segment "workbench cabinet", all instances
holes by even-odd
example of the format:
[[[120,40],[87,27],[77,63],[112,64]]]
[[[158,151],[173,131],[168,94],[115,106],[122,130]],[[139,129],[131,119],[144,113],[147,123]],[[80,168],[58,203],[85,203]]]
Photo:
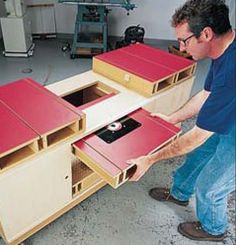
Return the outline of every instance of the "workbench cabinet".
[[[13,164],[4,169],[0,173],[0,233],[6,244],[11,245],[18,244],[29,237],[100,189],[108,183],[103,178],[90,167],[85,165],[79,159],[72,155],[72,144],[75,142],[84,138],[120,118],[142,107],[151,112],[162,112],[166,114],[170,114],[184,104],[189,98],[194,77],[187,79],[181,83],[177,84],[155,96],[148,98],[138,94],[113,81],[91,71],[72,77],[48,86],[47,89],[56,95],[64,99],[69,95],[78,92],[82,88],[86,88],[87,93],[83,92],[83,96],[90,94],[96,94],[95,100],[84,100],[83,111],[86,115],[86,128],[85,132],[69,137],[40,151],[33,156],[22,161],[17,164]],[[71,100],[66,100],[69,104]]]
[[[20,164],[9,170],[1,173],[0,178],[0,226],[4,235],[6,240],[10,242],[33,228],[70,202],[72,197],[71,184],[71,164],[67,164],[71,162],[70,146],[64,144],[58,148],[54,148],[49,151],[45,152],[37,157]]]

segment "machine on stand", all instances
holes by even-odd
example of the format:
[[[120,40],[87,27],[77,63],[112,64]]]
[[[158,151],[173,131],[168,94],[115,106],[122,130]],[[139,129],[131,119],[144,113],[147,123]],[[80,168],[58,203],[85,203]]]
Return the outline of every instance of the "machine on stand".
[[[71,53],[70,57],[73,59],[81,55],[86,54],[90,56],[96,54],[100,51],[105,52],[107,51],[107,38],[108,34],[107,25],[107,21],[108,7],[120,7],[125,9],[128,11],[135,9],[135,5],[130,2],[130,0],[59,0],[59,3],[70,4],[76,4],[78,9],[76,18],[74,35],[73,42],[71,49]]]
[[[28,57],[33,55],[34,45],[32,41],[31,27],[31,23],[27,14],[27,8],[23,0],[4,0],[7,16],[1,18],[1,24],[3,36],[5,51],[3,51],[3,55],[7,57]]]

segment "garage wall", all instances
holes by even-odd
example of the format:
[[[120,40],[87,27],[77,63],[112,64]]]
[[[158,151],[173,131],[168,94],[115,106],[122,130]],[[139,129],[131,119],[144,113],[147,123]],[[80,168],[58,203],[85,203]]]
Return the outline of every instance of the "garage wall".
[[[118,8],[112,8],[112,10],[109,14],[109,35],[116,36],[122,36],[127,26],[139,24],[145,28],[146,33],[144,38],[161,39],[165,39],[170,40],[175,38],[173,30],[170,25],[170,20],[175,8],[179,6],[185,2],[185,0],[173,0],[169,1],[165,0],[132,0],[131,2],[136,4],[137,8],[133,11],[130,11],[130,15],[128,17],[127,13],[124,9]],[[76,18],[77,9],[76,5],[72,5],[58,4],[56,0],[25,0],[25,2],[29,4],[46,3],[55,3],[56,32],[63,34],[71,34],[74,32],[75,16]],[[230,16],[232,24],[235,28],[235,0],[226,0],[230,7],[231,12]]]
[[[122,36],[124,31],[127,27],[131,25],[135,25],[139,24],[144,27],[146,32],[145,37],[147,38],[170,39],[174,39],[174,34],[172,29],[170,26],[170,19],[173,12],[175,8],[186,0],[173,0],[169,1],[163,0],[132,0],[131,2],[136,4],[137,8],[129,13],[131,14],[127,15],[127,10],[120,8],[112,8],[112,10],[109,14],[109,35],[116,36]],[[57,33],[70,34],[74,33],[75,16],[76,18],[77,9],[76,5],[58,4],[56,0],[25,0],[27,4],[48,3],[55,3],[55,9],[56,23]]]
[[[0,17],[6,16],[4,15],[6,14],[5,11],[4,2],[2,1],[0,1]],[[2,38],[2,34],[1,25],[0,23],[0,40]]]

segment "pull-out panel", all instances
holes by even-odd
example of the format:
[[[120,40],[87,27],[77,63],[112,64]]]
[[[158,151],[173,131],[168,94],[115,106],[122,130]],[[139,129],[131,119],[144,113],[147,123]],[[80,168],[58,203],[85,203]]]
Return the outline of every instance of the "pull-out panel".
[[[77,113],[70,108],[69,107],[64,100],[48,91],[37,83],[30,79],[22,79],[0,87],[0,100],[8,106],[18,117],[41,137],[39,148],[46,148],[59,142],[79,132],[84,130],[84,126],[82,113]]]
[[[148,154],[162,147],[177,137],[180,132],[180,129],[160,118],[150,116],[148,112],[142,109],[138,109],[138,110],[124,117],[94,133],[80,140],[73,144],[73,153],[85,164],[104,179],[108,183],[113,187],[116,188],[128,180],[132,175],[136,169],[136,165],[128,165],[127,160]]]
[[[180,82],[191,77],[194,74],[196,63],[187,59],[170,54],[164,51],[141,44],[136,44],[123,48],[119,49],[99,55],[93,58],[93,71],[98,73],[115,81],[146,96],[150,96],[170,87],[175,83]]]

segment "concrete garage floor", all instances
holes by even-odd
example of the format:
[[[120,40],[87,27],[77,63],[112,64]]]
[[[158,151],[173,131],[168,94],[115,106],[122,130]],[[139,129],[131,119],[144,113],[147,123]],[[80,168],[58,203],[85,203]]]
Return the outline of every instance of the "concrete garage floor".
[[[162,161],[154,166],[138,183],[127,183],[116,190],[107,185],[103,188],[49,225],[29,238],[23,243],[26,245],[137,245],[190,245],[201,244],[205,245],[216,244],[226,244],[231,245],[235,244],[235,192],[229,196],[228,207],[229,228],[225,240],[217,243],[192,241],[180,235],[177,231],[177,225],[181,222],[195,220],[195,198],[193,197],[188,207],[181,207],[174,204],[158,202],[149,197],[148,192],[150,188],[157,186],[169,187],[171,182],[171,176],[178,165],[180,165],[184,158],[180,157],[166,161]],[[49,84],[85,71],[91,69],[91,59],[83,59],[69,60],[69,53],[61,53],[61,47],[64,41],[52,40],[39,41],[36,41],[36,48],[34,56],[30,58],[5,58],[0,55],[0,84],[4,84],[23,77],[29,76],[42,84],[46,83]],[[203,86],[204,78],[208,69],[209,61],[200,61],[197,69],[196,80],[193,89],[192,94],[198,92]],[[191,128],[194,124],[195,118],[187,121],[183,124],[183,130],[185,131]],[[169,42],[157,42],[155,46],[165,49]],[[27,74],[20,72],[27,68],[32,69],[32,73]],[[0,237],[0,245],[5,244]]]

